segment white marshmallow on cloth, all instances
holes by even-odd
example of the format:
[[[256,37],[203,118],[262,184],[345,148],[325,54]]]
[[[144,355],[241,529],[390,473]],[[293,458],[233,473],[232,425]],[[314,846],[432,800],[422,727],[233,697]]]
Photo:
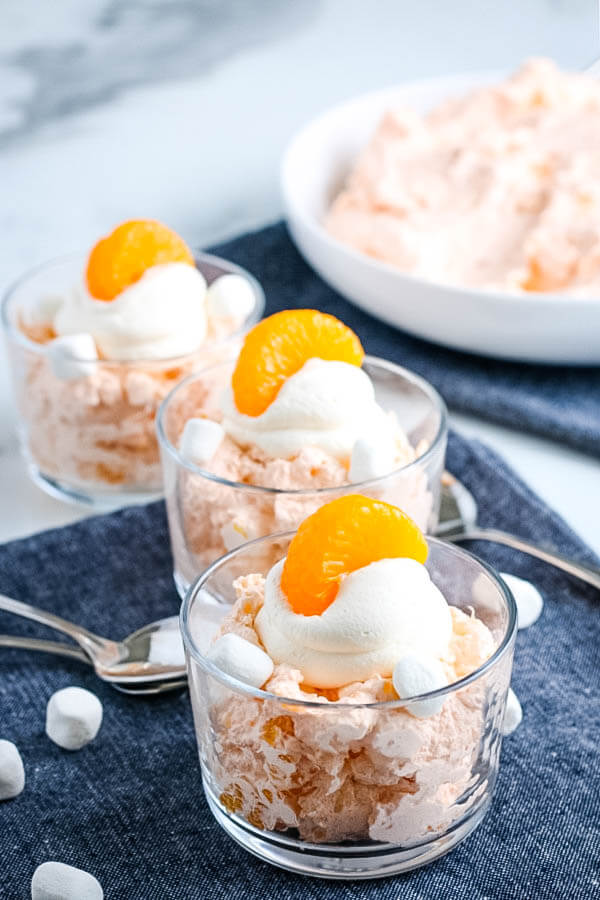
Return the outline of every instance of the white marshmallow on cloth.
[[[393,671],[392,682],[398,696],[402,699],[427,693],[446,686],[448,682],[443,668],[440,662],[434,659],[427,659],[407,654],[398,661]],[[440,712],[444,704],[444,696],[406,704],[406,710],[417,718],[427,718]]]
[[[98,359],[96,344],[91,334],[87,333],[68,335],[55,338],[46,345],[48,356],[55,376],[62,380],[69,380],[87,376],[94,373],[96,366],[94,360]]]
[[[504,736],[510,735],[521,723],[523,716],[521,704],[511,687],[508,692],[505,713],[501,730]]]
[[[234,633],[227,633],[216,640],[209,649],[206,655],[220,670],[234,678],[259,689],[272,675],[274,667],[273,662],[269,656],[260,648]]]
[[[103,710],[102,704],[96,695],[79,687],[71,686],[57,691],[51,696],[47,706],[46,723],[46,733],[51,740],[63,749],[72,750],[80,749],[95,738],[102,722]]]
[[[56,861],[49,861],[41,864],[35,871],[31,883],[31,894],[32,900],[103,900],[104,895],[102,887],[96,878],[86,871]]]
[[[249,315],[255,304],[255,298],[253,289],[248,279],[238,274],[224,274],[214,281],[207,290],[206,299],[209,313],[217,318],[233,318],[243,320]]]
[[[393,471],[395,460],[394,446],[390,436],[383,432],[379,432],[371,436],[364,436],[357,439],[354,444],[351,455],[349,473],[350,483],[357,483],[386,475]]]
[[[519,630],[526,628],[535,623],[539,617],[542,611],[544,602],[540,593],[534,585],[528,581],[507,573],[501,573],[501,576],[505,581],[513,594],[516,603],[518,616],[517,626]]]
[[[225,435],[225,431],[220,424],[209,419],[201,418],[191,418],[186,423],[179,444],[179,449],[183,456],[200,465],[207,463],[214,455]]]
[[[15,744],[7,740],[0,740],[0,801],[16,798],[23,790],[25,783],[25,774],[23,762],[18,749]]]

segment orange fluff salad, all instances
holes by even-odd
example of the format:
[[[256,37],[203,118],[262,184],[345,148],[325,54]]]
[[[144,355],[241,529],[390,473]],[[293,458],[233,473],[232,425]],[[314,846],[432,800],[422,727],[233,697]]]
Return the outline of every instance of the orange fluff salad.
[[[304,517],[331,498],[323,489],[348,490],[350,484],[372,482],[372,493],[405,506],[424,529],[429,525],[435,503],[426,473],[415,464],[430,446],[428,440],[418,439],[413,445],[393,407],[395,372],[389,373],[383,401],[391,406],[381,406],[373,368],[366,368],[364,351],[356,334],[334,316],[311,309],[281,311],[263,320],[248,333],[236,363],[231,366],[200,373],[196,380],[175,390],[166,416],[166,429],[181,462],[173,489],[167,496],[174,554],[194,575],[192,557],[201,564],[252,538],[295,528]],[[247,486],[268,489],[262,492],[243,489]]]
[[[453,684],[477,669],[494,653],[495,641],[487,627],[474,614],[449,605],[427,570],[428,544],[414,522],[401,509],[354,493],[326,504],[301,524],[286,553],[265,576],[249,573],[236,581],[237,600],[205,654],[209,660],[227,674],[275,695],[275,700],[222,691],[208,708],[215,750],[210,762],[222,805],[260,829],[279,831],[294,828],[302,840],[319,843],[369,839],[397,843],[416,841],[443,831],[465,810],[456,803],[472,778],[487,715],[484,687],[476,681],[462,689],[429,698],[423,696]],[[368,704],[404,700],[378,708]],[[310,701],[312,707],[295,706],[294,701]]]
[[[481,87],[457,99],[450,99],[423,116],[403,106],[388,110],[326,215],[325,226],[331,235],[361,252],[421,278],[463,286],[517,292],[553,292],[595,297],[600,290],[600,164],[597,149],[600,139],[600,84],[596,77],[562,72],[549,60],[540,59],[529,61],[507,80],[497,85]]]
[[[254,286],[234,268],[216,277],[218,260],[211,259],[209,282],[184,240],[169,227],[152,220],[133,220],[122,223],[93,247],[83,265],[78,261],[57,261],[36,273],[37,293],[12,313],[17,327],[28,340],[30,351],[16,350],[25,360],[22,384],[18,385],[22,418],[25,424],[27,455],[44,477],[63,482],[75,491],[96,485],[98,489],[149,492],[161,490],[161,474],[155,430],[156,411],[163,398],[181,377],[238,351],[244,325],[258,304]],[[45,270],[49,278],[46,291],[42,277]],[[58,273],[64,283],[57,289]]]

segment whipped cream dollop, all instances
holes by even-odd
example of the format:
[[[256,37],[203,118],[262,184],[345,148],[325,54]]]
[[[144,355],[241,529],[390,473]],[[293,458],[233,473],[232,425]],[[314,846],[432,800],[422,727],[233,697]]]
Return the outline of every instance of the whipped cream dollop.
[[[140,279],[110,301],[99,300],[91,296],[83,282],[77,286],[60,301],[54,315],[53,326],[58,336],[87,333],[91,334],[102,356],[111,360],[138,359],[167,359],[196,351],[205,338],[207,329],[206,296],[207,286],[203,275],[193,266],[183,263],[169,263],[154,266],[146,270]]]
[[[410,558],[382,559],[351,573],[342,580],[335,601],[320,615],[304,616],[293,611],[281,587],[281,575],[285,560],[279,561],[270,571],[266,579],[264,603],[255,620],[255,627],[266,651],[275,663],[284,663],[301,670],[305,683],[319,688],[336,688],[377,675],[390,677],[399,658],[412,654],[439,660],[447,654],[452,633],[452,619],[448,604],[422,564]]]
[[[359,367],[340,361],[328,361],[313,357],[285,381],[275,399],[261,415],[254,417],[242,414],[237,409],[231,387],[226,390],[221,401],[223,416],[222,424],[225,432],[240,445],[256,445],[272,457],[290,458],[306,447],[316,447],[345,462],[349,460],[354,444],[359,437],[366,434],[381,433],[383,439],[390,439],[391,424],[388,416],[376,402],[374,388],[369,376]]]

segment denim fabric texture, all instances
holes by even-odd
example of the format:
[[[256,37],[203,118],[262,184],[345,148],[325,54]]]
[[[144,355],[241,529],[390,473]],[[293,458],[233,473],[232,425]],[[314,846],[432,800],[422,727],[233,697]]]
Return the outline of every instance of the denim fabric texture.
[[[284,308],[316,308],[335,314],[358,333],[368,353],[389,359],[422,375],[437,388],[452,409],[477,415],[488,420],[548,437],[600,457],[600,367],[558,367],[501,361],[457,352],[419,339],[379,321],[346,301],[326,284],[304,261],[293,244],[284,225],[279,223],[252,234],[248,234],[216,247],[215,252],[244,266],[262,282],[267,302],[266,315]]]
[[[145,699],[121,696],[79,663],[32,653],[0,649],[0,737],[16,742],[24,759],[27,786],[20,797],[0,804],[0,899],[28,898],[31,875],[40,862],[54,859],[89,870],[102,882],[107,900],[237,900],[255,898],[290,900],[485,900],[587,900],[600,895],[600,673],[600,595],[539,562],[483,542],[474,549],[492,564],[533,581],[545,595],[546,605],[538,623],[518,634],[513,683],[524,709],[524,723],[504,742],[499,780],[492,809],[480,827],[458,848],[431,866],[400,877],[375,882],[333,883],[287,874],[255,859],[231,841],[213,820],[203,797],[188,694]],[[179,603],[173,584],[164,505],[159,503],[94,518],[0,547],[0,591],[61,614],[109,637],[120,638],[146,622],[178,611]],[[581,559],[594,559],[592,552],[487,447],[450,435],[448,466],[474,493],[480,505],[480,521],[550,543]],[[44,735],[45,705],[55,689],[77,684],[95,692],[104,703],[104,721],[96,740],[75,754],[58,748]],[[50,636],[52,631],[0,612],[0,632]]]

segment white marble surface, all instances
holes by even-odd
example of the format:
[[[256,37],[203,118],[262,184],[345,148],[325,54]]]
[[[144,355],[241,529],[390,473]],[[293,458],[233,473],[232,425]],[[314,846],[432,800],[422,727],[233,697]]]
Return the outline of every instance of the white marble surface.
[[[418,0],[294,0],[294,4],[270,0],[216,0],[200,3],[195,0],[61,0],[41,5],[37,0],[7,0],[0,11],[0,179],[2,184],[0,266],[1,287],[31,265],[67,251],[87,247],[119,220],[139,215],[163,218],[197,247],[279,217],[278,160],[288,138],[301,123],[331,103],[361,91],[408,79],[467,70],[510,67],[529,55],[550,55],[566,66],[583,67],[599,54],[597,0],[522,0],[518,3],[481,3],[476,0]],[[452,419],[465,433],[488,441],[599,551],[600,468],[597,461],[551,443],[461,416]],[[5,355],[0,360],[0,541],[71,521],[85,513],[48,498],[29,482],[18,456]]]

